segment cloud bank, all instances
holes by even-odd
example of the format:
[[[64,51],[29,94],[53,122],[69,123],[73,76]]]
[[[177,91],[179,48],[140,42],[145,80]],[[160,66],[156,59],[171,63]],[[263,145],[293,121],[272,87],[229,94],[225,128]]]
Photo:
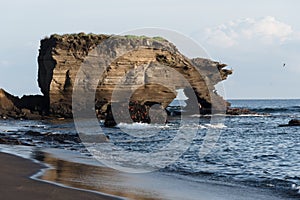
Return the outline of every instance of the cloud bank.
[[[290,25],[280,21],[275,18],[276,17],[268,16],[263,18],[257,19],[249,18],[236,20],[232,21],[213,27],[206,28],[204,32],[205,34],[205,42],[211,45],[220,47],[227,48],[240,45],[246,42],[250,42],[254,41],[259,42],[265,44],[282,44],[290,40],[299,40],[299,34],[293,30]]]

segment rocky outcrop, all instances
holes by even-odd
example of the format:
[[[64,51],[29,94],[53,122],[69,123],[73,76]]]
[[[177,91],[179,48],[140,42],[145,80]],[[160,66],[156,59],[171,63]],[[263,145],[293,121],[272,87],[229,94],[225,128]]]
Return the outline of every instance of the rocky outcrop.
[[[18,119],[40,119],[42,118],[44,113],[45,113],[45,107],[43,103],[44,101],[44,97],[40,95],[36,95],[24,96],[21,98],[19,98],[8,93],[4,90],[0,88],[0,119],[5,119],[9,118]]]
[[[248,109],[244,108],[227,108],[226,113],[228,115],[256,115],[259,113],[256,113]]]
[[[176,96],[176,89],[184,89],[187,96],[196,94],[197,101],[201,104],[201,112],[205,114],[210,113],[213,109],[220,110],[229,105],[224,99],[215,92],[215,85],[226,78],[233,72],[223,68],[227,65],[205,59],[198,58],[190,59],[181,54],[173,44],[161,38],[154,38],[130,36],[113,36],[113,42],[109,43],[109,48],[100,50],[110,55],[116,55],[123,49],[127,49],[132,50],[119,56],[110,63],[100,80],[98,84],[95,98],[96,104],[97,114],[102,115],[109,112],[113,92],[119,94],[126,92],[133,92],[126,106],[129,110],[129,104],[134,104],[136,109],[130,113],[133,120],[140,121],[147,121],[149,117],[150,107],[155,104],[159,104],[164,109]],[[111,38],[112,36],[104,35],[84,34],[53,35],[42,40],[38,58],[39,69],[38,72],[38,82],[42,92],[45,97],[44,103],[46,108],[54,115],[65,117],[72,117],[72,92],[77,73],[79,69],[91,51],[98,45]],[[218,103],[212,107],[212,100]],[[125,103],[119,98],[117,103]],[[124,80],[121,85],[119,80]],[[127,89],[134,87],[136,90]]]
[[[300,126],[300,120],[296,119],[291,119],[293,120],[290,120],[288,124],[284,124],[278,126],[280,127],[284,127],[293,126]]]
[[[15,106],[18,105],[19,101],[20,100],[16,97],[11,95],[4,90],[2,89],[0,89],[0,118],[4,118],[4,119],[8,117],[14,116],[18,116],[22,114],[20,110]]]

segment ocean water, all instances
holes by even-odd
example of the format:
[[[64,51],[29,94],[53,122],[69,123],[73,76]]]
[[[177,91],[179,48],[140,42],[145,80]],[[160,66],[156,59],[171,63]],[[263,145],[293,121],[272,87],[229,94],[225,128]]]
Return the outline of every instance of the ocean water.
[[[287,124],[290,119],[300,118],[300,100],[228,100],[232,103],[232,107],[247,108],[257,113],[252,115],[230,116],[208,116],[189,116],[183,119],[179,117],[170,119],[166,125],[149,124],[120,124],[115,128],[103,128],[103,122],[98,123],[102,130],[110,139],[109,143],[113,144],[113,148],[101,146],[102,155],[101,159],[107,161],[105,156],[114,158],[114,163],[105,162],[118,169],[137,169],[144,168],[148,170],[156,170],[160,173],[166,173],[170,176],[178,176],[200,180],[215,181],[221,183],[241,185],[279,191],[297,198],[300,193],[300,127],[277,127],[281,124]],[[96,148],[97,143],[90,143],[88,147],[69,137],[63,137],[59,140],[59,135],[76,137],[77,130],[72,122],[17,121],[11,120],[2,120],[0,124],[0,136],[21,139],[25,144],[32,145],[31,150],[17,149],[13,146],[1,145],[0,150],[13,151],[38,159],[35,152],[50,148],[79,153],[88,159]],[[38,136],[31,135],[27,131],[35,131],[42,134]],[[79,162],[78,156],[70,156],[69,159],[74,158],[73,162]],[[92,164],[86,159],[80,159],[80,163]],[[179,129],[184,134],[177,138]],[[155,154],[158,152],[168,152],[165,154]],[[172,154],[177,154],[173,158]],[[126,156],[122,156],[125,152]]]

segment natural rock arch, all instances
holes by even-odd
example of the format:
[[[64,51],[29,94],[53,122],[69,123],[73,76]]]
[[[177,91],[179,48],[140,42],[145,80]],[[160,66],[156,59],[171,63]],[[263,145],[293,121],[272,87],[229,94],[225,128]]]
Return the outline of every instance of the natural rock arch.
[[[130,100],[139,104],[144,104],[147,102],[156,102],[165,107],[176,97],[176,89],[184,89],[188,97],[195,93],[198,102],[202,105],[201,110],[204,113],[210,113],[213,109],[222,110],[228,103],[220,96],[214,92],[216,84],[225,79],[233,72],[224,68],[226,65],[206,59],[198,58],[194,59],[190,59],[181,54],[173,44],[161,38],[156,38],[124,36],[114,36],[114,40],[112,44],[125,48],[133,46],[138,46],[145,47],[127,53],[116,59],[109,65],[105,74],[99,82],[95,96],[98,115],[107,110],[108,105],[112,103],[112,96],[113,92],[122,93],[122,90],[126,91],[126,86],[139,86],[137,90],[132,93]],[[40,53],[38,58],[39,68],[38,79],[41,90],[48,100],[49,110],[51,113],[68,117],[72,115],[72,91],[78,70],[91,51],[104,41],[111,37],[106,35],[82,34],[60,35],[54,35],[41,41]],[[186,87],[184,82],[188,82],[191,87]],[[217,104],[212,107],[212,100]],[[117,52],[112,51],[108,53],[113,54]],[[123,85],[119,83],[123,78]],[[159,79],[159,84],[154,83]]]

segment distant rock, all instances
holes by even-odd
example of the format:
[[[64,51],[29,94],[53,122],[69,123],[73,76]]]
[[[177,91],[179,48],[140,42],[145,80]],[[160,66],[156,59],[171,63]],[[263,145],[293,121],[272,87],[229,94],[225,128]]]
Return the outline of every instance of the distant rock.
[[[0,89],[0,118],[6,119],[7,118],[17,118],[20,116],[22,116],[22,112],[21,111],[17,106],[19,103],[19,98],[12,95],[11,95],[4,90],[2,89]]]
[[[258,114],[248,109],[242,108],[227,108],[226,113],[228,115],[245,115]]]
[[[40,95],[23,96],[22,98],[17,97],[10,94],[4,90],[0,88],[0,119],[6,119],[10,118],[17,119],[41,119],[43,115],[43,111],[45,110],[43,105],[44,97]]]
[[[280,127],[295,126],[300,126],[300,120],[296,119],[291,119],[293,120],[290,120],[288,124],[284,124],[278,126]]]
[[[16,106],[19,102],[19,98],[12,95],[7,92],[3,89],[0,88],[0,100],[1,104],[0,105],[0,109],[7,110],[12,110],[16,109],[15,104]]]

